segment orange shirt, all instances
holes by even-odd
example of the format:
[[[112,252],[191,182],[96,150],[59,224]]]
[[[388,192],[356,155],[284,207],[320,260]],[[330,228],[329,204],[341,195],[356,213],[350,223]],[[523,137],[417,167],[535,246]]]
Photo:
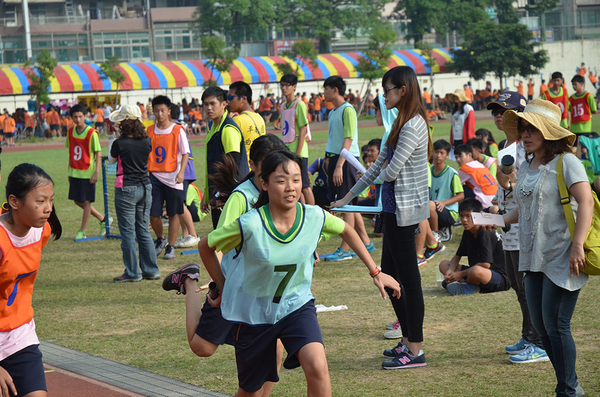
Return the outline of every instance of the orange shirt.
[[[587,73],[587,68],[582,68],[580,67],[578,71],[578,74],[583,77],[585,77],[586,71]]]
[[[473,93],[471,89],[467,87],[464,91],[466,96],[469,100],[469,104],[470,103],[472,102],[474,97]]]
[[[533,96],[534,94],[534,83],[529,83],[527,84],[528,88],[528,96]]]
[[[314,102],[314,110],[316,111],[320,111],[321,109],[321,100],[319,96],[316,96]]]
[[[523,83],[519,83],[519,85],[517,87],[517,92],[522,95],[524,95],[524,85]]]
[[[593,85],[595,85],[597,81],[597,74],[592,74],[592,72],[590,72],[588,77],[589,77],[590,80]]]
[[[424,91],[423,93],[423,97],[425,101],[427,104],[431,104],[431,95],[428,91]]]
[[[329,110],[333,110],[334,109],[334,105],[333,103],[329,101],[325,101],[326,108]]]
[[[4,127],[4,123],[6,116],[4,114],[0,114],[0,129],[3,129]]]
[[[94,115],[97,115],[96,122],[100,123],[104,122],[104,113],[102,109],[100,108],[96,108],[94,111]]]
[[[546,91],[548,90],[549,86],[545,84],[541,84],[540,89],[540,96]]]
[[[4,123],[4,132],[7,133],[14,133],[16,128],[16,123],[14,119],[10,116],[9,116],[5,118]]]
[[[57,125],[60,123],[60,119],[58,113],[54,110],[50,110],[52,111],[47,112],[45,118],[46,116],[46,120],[49,125]]]

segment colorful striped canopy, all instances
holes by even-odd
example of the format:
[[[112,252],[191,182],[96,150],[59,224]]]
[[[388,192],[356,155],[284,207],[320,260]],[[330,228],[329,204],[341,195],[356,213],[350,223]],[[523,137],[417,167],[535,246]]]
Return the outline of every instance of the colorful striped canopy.
[[[339,75],[345,78],[361,77],[354,67],[363,54],[355,53],[342,53],[322,54],[317,57],[317,69],[299,59],[293,60],[279,56],[245,57],[235,60],[229,72],[220,73],[214,69],[212,76],[206,60],[161,62],[129,63],[120,63],[119,68],[127,79],[118,87],[122,90],[160,89],[170,89],[201,86],[207,81],[214,80],[220,85],[228,85],[235,81],[244,81],[248,83],[266,83],[278,81],[282,74],[275,65],[279,63],[288,63],[294,69],[299,66],[298,74],[299,80],[322,80],[334,75]],[[51,84],[51,92],[79,92],[112,91],[116,89],[116,84],[107,79],[100,79],[98,73],[100,68],[98,64],[67,64],[57,66],[54,70],[55,76]],[[29,93],[30,80],[27,76],[28,70],[22,67],[0,67],[0,95],[16,95]],[[431,69],[422,51],[417,50],[394,51],[388,67],[392,68],[403,64],[414,69],[417,74],[429,74]],[[433,50],[432,55],[436,63],[433,67],[433,73],[444,72],[446,63],[453,59],[448,49],[439,48]]]

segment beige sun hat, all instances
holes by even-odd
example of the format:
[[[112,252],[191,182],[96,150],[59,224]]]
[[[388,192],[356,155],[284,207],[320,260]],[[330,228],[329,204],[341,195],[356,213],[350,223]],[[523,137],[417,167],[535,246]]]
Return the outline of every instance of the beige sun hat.
[[[114,123],[121,122],[126,119],[133,119],[142,120],[142,114],[140,109],[138,105],[133,105],[125,104],[120,107],[120,109],[115,111],[110,114],[109,119]]]
[[[456,89],[454,93],[448,94],[448,96],[451,101],[454,101],[454,97],[458,97],[459,101],[462,102],[469,102],[469,100],[464,90],[462,89]]]
[[[518,140],[522,137],[518,130],[519,121],[523,119],[527,121],[541,132],[545,140],[555,141],[567,138],[568,145],[573,145],[576,139],[576,135],[564,128],[560,126],[562,112],[558,106],[549,101],[540,99],[535,99],[529,102],[522,113],[518,113],[512,110],[506,111],[503,116],[502,123],[505,133],[510,139]]]

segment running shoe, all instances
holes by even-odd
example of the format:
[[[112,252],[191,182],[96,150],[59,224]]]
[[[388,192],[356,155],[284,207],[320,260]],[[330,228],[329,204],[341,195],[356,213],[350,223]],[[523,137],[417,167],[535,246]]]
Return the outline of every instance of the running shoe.
[[[143,279],[146,280],[159,280],[160,278],[160,274],[156,274],[154,275],[142,275]]]
[[[165,238],[160,237],[159,236],[155,242],[155,248],[156,256],[158,257],[166,246],[167,246],[168,242]]]
[[[335,252],[331,254],[325,255],[323,259],[326,261],[338,261],[351,259],[353,258],[351,253],[350,250],[346,251],[338,247]]]
[[[436,246],[432,248],[428,246],[426,248],[424,254],[425,259],[429,260],[433,258],[436,254],[444,252],[446,248],[441,242],[438,242]]]
[[[106,218],[105,216],[105,220],[100,222],[100,229],[99,236],[105,236],[106,234],[106,221],[108,218],[108,222],[109,226],[112,225],[113,221],[113,218],[111,217]]]
[[[452,238],[452,227],[444,227],[446,228],[441,228],[439,231],[440,238],[439,241],[443,242],[447,242],[451,240]]]
[[[117,277],[116,277],[112,280],[116,283],[136,282],[138,282],[142,280],[142,277],[136,278],[131,278],[124,275],[121,276]]]
[[[80,230],[76,233],[75,240],[76,241],[87,238],[86,237],[86,235],[84,231]]]
[[[526,349],[532,344],[526,341],[521,337],[517,343],[512,345],[507,345],[505,348],[505,352],[508,354],[514,355],[515,354],[519,354],[526,350]]]
[[[399,321],[395,321],[390,323],[389,323],[385,325],[386,330],[390,330],[394,328],[394,327],[398,322]]]
[[[175,244],[175,248],[188,248],[197,247],[198,244],[200,240],[200,238],[196,236],[190,235],[188,235],[184,237],[180,243],[180,247],[178,247]]]
[[[464,282],[451,282],[446,287],[447,291],[452,295],[465,295],[474,294],[479,292],[479,287],[475,285]]]
[[[372,241],[368,244],[369,245],[365,244],[365,247],[369,253],[370,253],[376,250],[376,248],[373,242]],[[353,258],[355,258],[359,256],[354,252],[351,253],[351,254]]]
[[[402,338],[402,331],[399,322],[397,322],[391,330],[387,331],[382,335],[386,339],[397,339]]]
[[[175,248],[172,246],[168,244],[166,245],[164,259],[166,260],[175,259]]]
[[[417,262],[418,266],[422,266],[427,264],[428,262],[425,256],[419,256],[417,253]]]
[[[421,350],[418,355],[414,356],[409,354],[411,353],[405,352],[395,357],[388,361],[384,361],[382,364],[383,369],[400,369],[420,367],[427,365],[423,351]]]
[[[519,354],[511,355],[508,359],[513,363],[517,364],[524,363],[529,363],[549,361],[549,358],[545,350],[540,348],[537,346],[532,344],[527,347],[524,351]]]
[[[389,358],[393,358],[398,356],[404,353],[408,353],[409,351],[407,347],[400,341],[397,345],[397,346],[391,349],[388,349],[384,350],[383,355],[384,356]]]
[[[185,238],[185,236],[178,236],[176,240],[174,246],[176,248],[181,248],[181,243]]]
[[[185,288],[183,284],[184,280],[189,277],[194,280],[199,280],[199,273],[200,269],[198,264],[193,263],[184,266],[172,272],[165,277],[163,281],[162,288],[167,291],[176,290],[178,294],[186,294]]]

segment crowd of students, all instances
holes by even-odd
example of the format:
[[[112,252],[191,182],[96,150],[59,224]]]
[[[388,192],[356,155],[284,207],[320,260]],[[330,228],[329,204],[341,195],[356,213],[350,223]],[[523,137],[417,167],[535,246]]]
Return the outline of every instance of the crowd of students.
[[[424,302],[419,267],[446,249],[442,243],[452,239],[452,228],[460,224],[464,230],[455,256],[438,264],[443,288],[454,295],[515,290],[523,318],[520,341],[504,348],[514,364],[551,360],[557,377],[556,395],[583,395],[575,371],[575,347],[569,326],[580,289],[585,285],[583,242],[592,217],[591,189],[597,190],[598,173],[591,161],[584,166],[571,152],[577,136],[562,126],[564,110],[550,101],[536,99],[529,102],[518,92],[505,92],[487,103],[498,129],[507,135],[498,145],[489,130],[476,130],[468,87],[453,92],[451,139],[432,142],[427,106],[433,106],[422,95],[414,70],[402,66],[389,70],[382,79],[383,94],[372,98],[377,123],[385,128],[382,138],[371,140],[361,154],[358,143],[358,115],[343,78],[334,75],[324,81],[323,100],[333,106],[328,113],[328,138],[324,156],[308,167],[311,108],[296,92],[298,79],[289,73],[281,77],[282,100],[279,110],[282,127],[281,138],[266,134],[264,115],[254,112],[251,86],[237,81],[228,88],[208,87],[202,95],[202,112],[207,119],[206,157],[202,163],[206,183],[202,189],[196,188],[193,156],[181,115],[186,109],[159,95],[146,104],[123,105],[116,111],[103,106],[91,116],[85,106],[77,105],[68,110],[72,122],[65,143],[69,153],[69,198],[84,210],[76,240],[83,240],[90,215],[101,221],[101,234],[111,220],[93,208],[101,151],[97,130],[107,129],[111,162],[118,163],[115,193],[125,271],[113,281],[121,283],[160,279],[157,256],[173,260],[181,226],[184,239],[196,245],[214,284],[199,287],[199,265],[186,265],[163,278],[163,288],[186,294],[186,331],[191,350],[200,357],[211,356],[221,343],[235,345],[240,395],[268,395],[277,381],[284,348],[288,351],[285,368],[303,367],[310,395],[332,395],[324,346],[311,293],[312,271],[319,241],[339,234],[343,241],[334,253],[323,256],[328,262],[360,257],[383,298],[389,297],[396,317],[384,337],[401,341],[384,353],[383,369],[415,368],[427,365],[423,345]],[[6,214],[0,216],[1,261],[22,276],[10,278],[27,286],[27,294],[3,308],[3,331],[26,338],[0,357],[0,386],[18,393],[46,390],[30,300],[42,250],[51,233],[60,238],[61,228],[52,205],[53,181],[40,168],[22,163],[8,176]],[[374,222],[383,238],[380,268],[372,258],[375,246],[367,234],[360,212],[342,212],[339,218],[329,212],[358,202],[362,205],[382,207]],[[569,193],[578,202],[576,231],[572,241],[562,212],[555,173],[560,161]],[[476,224],[471,215],[484,211],[501,214],[507,226],[499,235],[494,226]],[[578,78],[574,78],[575,100],[568,109],[576,116],[589,103]],[[201,239],[195,234],[194,218],[210,213],[214,231]],[[498,166],[498,150],[515,146],[514,172]],[[581,136],[590,118],[569,120]],[[362,157],[367,169],[359,175],[349,159]],[[566,92],[557,79],[558,93],[543,92],[549,98],[565,98]],[[210,287],[204,303],[192,291]],[[588,158],[600,156],[584,137]],[[155,124],[147,128],[141,123],[150,111]],[[193,99],[187,114],[197,111],[199,104]],[[189,191],[198,192],[199,199],[187,201]],[[317,174],[314,188],[307,174]],[[168,230],[164,232],[163,215],[168,217]],[[28,247],[26,254],[9,247]],[[24,362],[36,370],[21,371]],[[446,161],[456,159],[457,170]],[[152,241],[150,224],[157,240]]]

